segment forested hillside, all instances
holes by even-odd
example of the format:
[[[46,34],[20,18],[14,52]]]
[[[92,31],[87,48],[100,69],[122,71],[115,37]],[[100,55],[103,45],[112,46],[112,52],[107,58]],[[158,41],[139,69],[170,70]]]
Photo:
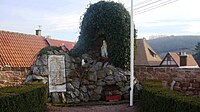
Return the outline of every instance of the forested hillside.
[[[168,52],[185,51],[193,52],[194,49],[196,44],[198,43],[196,42],[200,42],[200,36],[166,36],[168,37],[164,37],[153,39],[148,40],[148,42],[153,49],[159,54],[167,53]]]

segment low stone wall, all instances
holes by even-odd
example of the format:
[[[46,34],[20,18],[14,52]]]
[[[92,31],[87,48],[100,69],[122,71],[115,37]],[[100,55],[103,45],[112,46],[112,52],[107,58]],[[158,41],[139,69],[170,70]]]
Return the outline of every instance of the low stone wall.
[[[147,80],[159,80],[166,81],[168,86],[169,87],[170,87],[173,80],[175,81],[175,83],[173,87],[174,90],[182,92],[188,95],[199,95],[200,97],[200,69],[198,68],[178,68],[172,67],[174,68],[166,67],[136,67],[135,70],[135,74],[137,79],[142,82],[142,81]]]
[[[5,71],[0,71],[0,87],[10,86],[14,86],[21,85],[24,81],[26,77],[27,73],[28,75],[28,70],[26,70],[20,71],[22,70],[18,71],[8,70],[3,70]]]

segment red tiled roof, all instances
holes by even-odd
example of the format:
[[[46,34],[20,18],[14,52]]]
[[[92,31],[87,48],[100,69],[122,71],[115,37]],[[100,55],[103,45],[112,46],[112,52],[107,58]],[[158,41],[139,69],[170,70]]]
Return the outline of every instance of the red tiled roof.
[[[31,35],[20,33],[5,31],[0,30],[0,66],[22,67],[30,67],[34,62],[36,58],[39,51],[43,48],[50,45],[51,46],[55,46],[60,47],[60,46],[64,49],[68,50],[72,49],[75,43],[66,41],[51,39],[42,37],[42,36]]]
[[[10,32],[6,31],[1,31],[0,29],[0,65],[2,66],[21,67],[30,67],[33,63],[34,62],[38,52],[48,44],[44,41],[45,38],[33,35],[30,35],[19,33]]]
[[[69,50],[73,48],[75,44],[75,42],[71,42],[67,41],[59,40],[48,38],[46,38],[46,39],[50,46],[62,46],[62,48],[64,46]],[[65,48],[63,48],[63,49],[64,49]]]

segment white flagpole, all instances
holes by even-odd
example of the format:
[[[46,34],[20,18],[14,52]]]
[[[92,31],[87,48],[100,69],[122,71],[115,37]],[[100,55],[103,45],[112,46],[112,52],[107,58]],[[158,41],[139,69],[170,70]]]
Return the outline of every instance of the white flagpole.
[[[130,68],[130,73],[131,71],[130,78],[130,89],[131,87],[130,94],[130,106],[133,106],[133,96],[134,82],[133,83],[134,79],[134,28],[133,13],[133,0],[131,0],[131,15],[130,13],[131,17],[131,23],[130,21],[131,25],[131,29],[130,27],[131,31],[131,35],[130,36],[131,40],[131,44],[130,48],[131,46],[130,51],[131,49],[130,58],[130,63],[131,61],[130,65],[131,63]]]

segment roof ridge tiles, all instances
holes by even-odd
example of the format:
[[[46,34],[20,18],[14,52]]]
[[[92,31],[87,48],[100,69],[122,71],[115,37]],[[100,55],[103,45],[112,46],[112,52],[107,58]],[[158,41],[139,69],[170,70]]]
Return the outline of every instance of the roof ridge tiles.
[[[63,40],[51,38],[48,37],[44,39],[48,39],[58,41],[62,41],[66,42],[75,43],[75,42]]]
[[[41,38],[46,38],[43,36],[39,36],[31,34],[27,34],[19,32],[9,31],[4,30],[0,30],[0,32],[6,33],[10,33],[15,34],[27,36],[34,36],[39,38],[43,37]]]

